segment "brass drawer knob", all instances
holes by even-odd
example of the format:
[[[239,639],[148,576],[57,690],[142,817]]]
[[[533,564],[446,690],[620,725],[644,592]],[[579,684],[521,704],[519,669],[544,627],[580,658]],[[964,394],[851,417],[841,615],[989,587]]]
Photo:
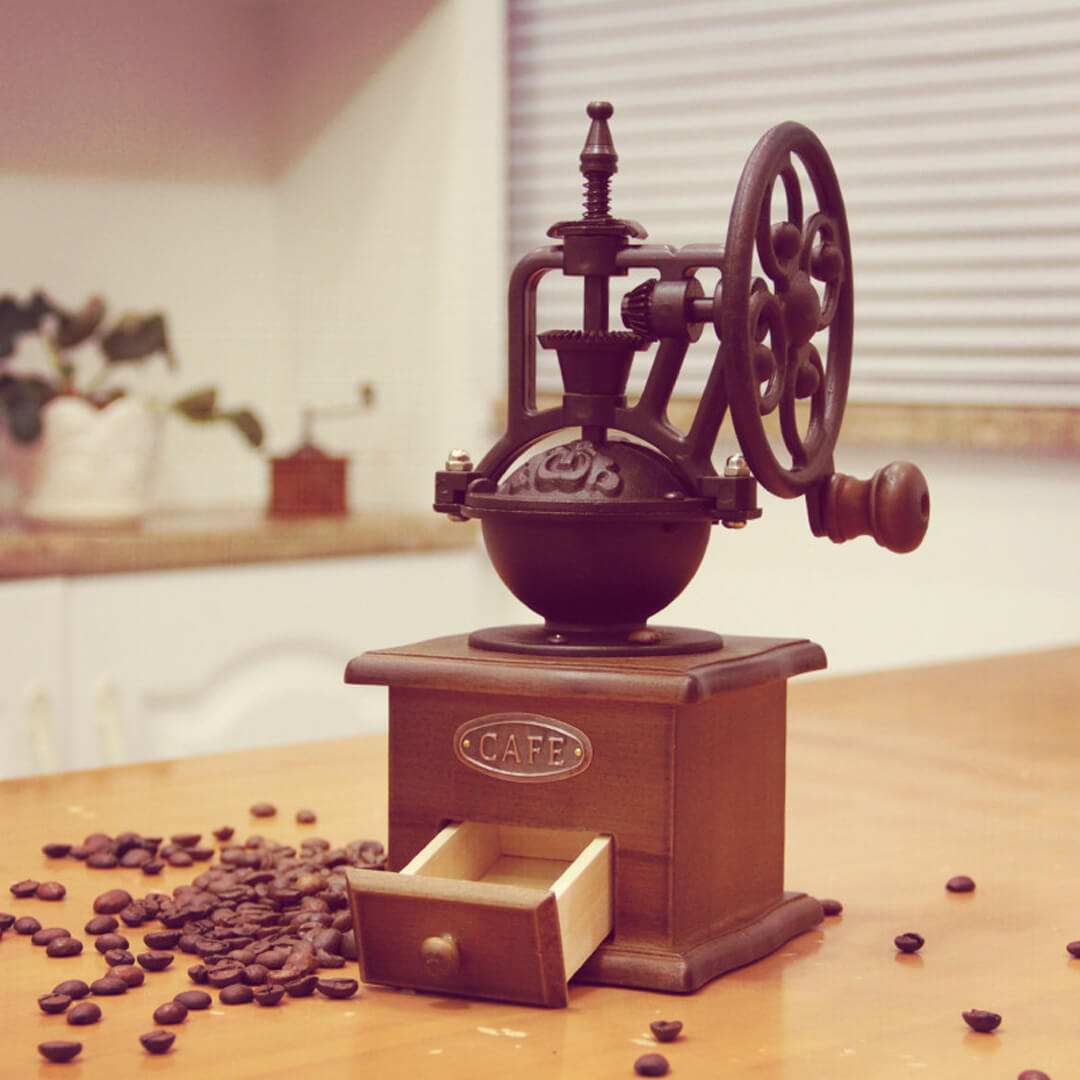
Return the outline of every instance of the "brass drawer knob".
[[[460,965],[460,954],[454,938],[448,934],[438,936],[430,936],[423,941],[420,947],[420,955],[429,972],[434,976],[444,978],[452,977],[458,972]]]

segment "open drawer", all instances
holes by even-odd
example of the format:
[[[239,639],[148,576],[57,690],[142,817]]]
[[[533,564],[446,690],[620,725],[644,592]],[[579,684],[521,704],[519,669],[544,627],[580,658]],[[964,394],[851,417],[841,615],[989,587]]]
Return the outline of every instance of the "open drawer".
[[[584,832],[465,822],[444,827],[399,873],[346,869],[362,979],[367,982],[561,1008],[567,1004],[567,981],[612,930],[612,846],[610,837]]]

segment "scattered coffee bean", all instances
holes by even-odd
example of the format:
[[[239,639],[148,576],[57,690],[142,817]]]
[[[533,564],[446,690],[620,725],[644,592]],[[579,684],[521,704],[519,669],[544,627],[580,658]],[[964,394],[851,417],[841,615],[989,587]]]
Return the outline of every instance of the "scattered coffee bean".
[[[244,967],[242,974],[242,981],[250,986],[263,985],[267,983],[268,979],[269,969],[259,963],[253,963]]]
[[[150,931],[143,935],[143,942],[150,950],[171,950],[177,947],[181,934],[181,930],[176,929],[172,930],[164,930]]]
[[[115,854],[106,850],[100,850],[94,852],[87,857],[86,864],[92,867],[102,869],[110,869],[115,867],[119,864],[119,860]]]
[[[191,866],[194,861],[191,855],[186,849],[178,848],[167,856],[166,860],[169,865],[176,868]]]
[[[24,935],[32,935],[42,928],[41,922],[32,916],[23,916],[16,919],[13,924],[13,928],[16,933]]]
[[[316,989],[324,996],[335,999],[345,999],[354,996],[360,987],[357,980],[350,978],[325,978],[316,980]]]
[[[186,1019],[189,1010],[184,1004],[176,1000],[171,1000],[160,1005],[155,1009],[152,1017],[154,1022],[159,1025],[173,1025],[183,1023]]]
[[[253,987],[253,996],[256,1003],[261,1006],[272,1006],[278,1004],[284,995],[285,991],[283,986],[279,985],[274,986],[268,985]]]
[[[151,951],[138,954],[137,961],[140,966],[149,971],[161,971],[168,967],[173,961],[174,957],[174,953],[163,951]]]
[[[197,964],[187,968],[187,973],[192,982],[199,984],[206,984],[208,980],[208,968],[203,964]]]
[[[76,956],[81,954],[83,950],[83,944],[81,940],[70,937],[61,937],[52,939],[46,946],[46,954],[50,957],[55,958]]]
[[[167,1052],[171,1047],[175,1039],[175,1033],[161,1029],[157,1029],[139,1036],[140,1042],[147,1051],[152,1054],[162,1054]]]
[[[38,929],[31,937],[31,944],[38,946],[46,946],[51,941],[58,938],[71,937],[70,931],[65,928],[56,927]]]
[[[254,995],[251,987],[243,983],[233,983],[223,988],[219,993],[219,1000],[224,1004],[230,1005],[245,1004],[253,1001]]]
[[[634,1063],[634,1070],[638,1075],[651,1077],[664,1076],[669,1072],[669,1063],[663,1055],[655,1053],[641,1055]]]
[[[66,1010],[73,1000],[71,996],[67,994],[54,993],[43,995],[38,998],[38,1003],[42,1012],[49,1014],[55,1014],[60,1013]]]
[[[224,826],[217,829],[213,830],[213,834],[216,839],[222,843],[226,842],[232,838],[236,830],[231,826]]]
[[[42,852],[49,858],[65,858],[70,852],[73,845],[69,843],[46,843],[41,848]]]
[[[966,893],[975,890],[975,883],[973,879],[965,875],[958,875],[949,879],[946,883],[946,889],[951,892],[956,893]]]
[[[272,803],[261,801],[253,804],[250,808],[251,815],[258,818],[266,818],[275,816],[277,812],[276,808]]]
[[[990,1033],[1000,1025],[1002,1018],[999,1014],[985,1010],[973,1009],[962,1013],[963,1018],[972,1030],[983,1033]]]
[[[105,952],[103,956],[107,965],[111,967],[115,967],[121,965],[132,965],[135,961],[131,952],[124,949],[112,949]]]
[[[820,901],[825,916],[836,916],[842,913],[843,909],[843,905],[839,900],[833,899],[822,899]]]
[[[154,857],[152,853],[146,849],[141,847],[134,847],[125,852],[120,858],[120,865],[129,868],[140,867],[153,860]]]
[[[160,859],[151,859],[142,864],[141,869],[144,874],[149,875],[155,875],[161,873],[165,865],[164,861]]]
[[[215,854],[215,850],[211,847],[199,846],[186,849],[190,857],[197,862],[211,860]]]
[[[181,847],[189,848],[197,846],[201,839],[201,833],[178,833],[171,836],[170,842]]]
[[[67,1062],[72,1060],[83,1050],[80,1042],[64,1040],[51,1040],[38,1044],[37,1049],[43,1057],[52,1062]]]
[[[661,1020],[650,1023],[650,1029],[654,1037],[657,1041],[666,1043],[674,1041],[680,1033],[683,1027],[682,1022],[677,1020],[673,1021],[668,1021]]]
[[[894,945],[900,952],[909,954],[917,952],[925,944],[925,940],[922,935],[914,932],[905,932],[894,938]]]
[[[212,1003],[212,999],[210,994],[201,990],[194,989],[183,991],[175,995],[174,1000],[180,1003],[189,1010],[203,1010],[209,1007]]]
[[[1069,942],[1066,947],[1069,954],[1075,958],[1080,958],[1080,940]]]
[[[116,914],[131,904],[133,898],[127,890],[121,889],[112,889],[101,894],[93,901],[93,909],[96,914]]]
[[[36,890],[36,895],[38,899],[45,901],[58,901],[63,899],[66,894],[66,888],[62,883],[54,881],[41,883]]]
[[[10,891],[15,898],[28,898],[34,896],[40,883],[31,879],[25,879],[10,885]]]
[[[65,995],[73,999],[80,999],[86,997],[90,992],[89,984],[76,978],[63,981],[53,988],[52,993],[59,995]]]
[[[124,993],[129,989],[127,981],[111,973],[90,983],[91,993],[97,996],[116,996]]]
[[[133,988],[142,985],[145,979],[145,974],[143,969],[134,964],[123,964],[111,968],[110,974],[124,981],[129,988]]]
[[[112,949],[128,949],[130,942],[126,937],[117,933],[110,932],[101,934],[96,937],[94,945],[96,950],[103,954]]]
[[[296,812],[296,822],[302,824],[314,824],[317,820],[317,816],[312,809],[301,809]]]
[[[1016,1080],[1052,1080],[1047,1074],[1041,1070],[1034,1069],[1021,1071]]]
[[[120,922],[112,915],[100,915],[92,918],[85,924],[84,930],[87,934],[96,935],[111,933],[117,930]]]
[[[283,984],[286,993],[291,997],[306,997],[311,995],[314,991],[319,981],[317,976],[313,974],[303,976],[292,979]]]
[[[14,915],[9,913],[0,913],[0,933],[12,927],[17,918]]]
[[[230,962],[208,971],[206,982],[218,990],[243,981],[243,975],[244,969],[242,965]]]
[[[82,1026],[96,1023],[101,1019],[102,1011],[99,1005],[95,1001],[86,1000],[78,1002],[70,1007],[66,1015],[67,1023],[74,1026]]]

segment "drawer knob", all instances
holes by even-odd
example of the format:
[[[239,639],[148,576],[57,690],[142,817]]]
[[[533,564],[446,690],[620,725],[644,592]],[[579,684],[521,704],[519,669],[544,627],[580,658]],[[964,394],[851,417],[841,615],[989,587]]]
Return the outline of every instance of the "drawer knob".
[[[448,934],[438,936],[430,936],[423,941],[420,947],[420,955],[429,972],[434,976],[444,978],[452,977],[458,972],[460,965],[460,954],[454,938]]]

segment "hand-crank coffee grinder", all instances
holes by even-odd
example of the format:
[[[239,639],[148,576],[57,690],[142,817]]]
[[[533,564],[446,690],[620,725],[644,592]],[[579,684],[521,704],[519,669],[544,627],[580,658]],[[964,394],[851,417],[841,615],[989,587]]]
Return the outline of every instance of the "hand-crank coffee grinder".
[[[548,230],[559,243],[525,255],[509,280],[508,429],[478,465],[458,451],[436,477],[436,509],[456,519],[480,518],[487,552],[510,591],[545,619],[542,625],[506,626],[364,654],[349,663],[346,680],[389,686],[389,867],[399,873],[351,873],[350,890],[363,978],[369,982],[555,1006],[567,1003],[567,979],[684,993],[772,951],[823,918],[818,900],[783,888],[786,679],[826,665],[822,648],[806,640],[739,637],[649,623],[692,579],[715,523],[738,529],[757,516],[756,484],[783,498],[805,496],[812,533],[840,542],[865,533],[896,552],[917,548],[927,528],[930,501],[921,471],[906,462],[887,465],[865,483],[832,471],[849,378],[853,314],[850,240],[839,186],[824,147],[806,127],[790,122],[768,131],[752,152],[738,185],[725,245],[645,246],[642,226],[609,214],[609,185],[617,160],[607,123],[612,106],[595,102],[580,167],[586,179],[585,214]],[[560,404],[538,409],[536,390],[536,292],[541,277],[553,269],[584,281],[583,327],[539,333],[540,344],[557,352],[564,389]],[[720,340],[716,358],[688,432],[670,423],[666,410],[688,346],[710,323]],[[609,285],[638,267],[658,273],[622,297],[623,331],[609,331]],[[721,423],[729,409],[740,448],[718,472],[710,460]],[[638,400],[629,404],[626,390],[633,354],[659,342]],[[538,440],[565,428],[580,428],[580,436],[513,465]],[[696,276],[702,267],[720,270],[720,283],[709,297]],[[797,161],[809,181],[817,209],[807,217]]]

